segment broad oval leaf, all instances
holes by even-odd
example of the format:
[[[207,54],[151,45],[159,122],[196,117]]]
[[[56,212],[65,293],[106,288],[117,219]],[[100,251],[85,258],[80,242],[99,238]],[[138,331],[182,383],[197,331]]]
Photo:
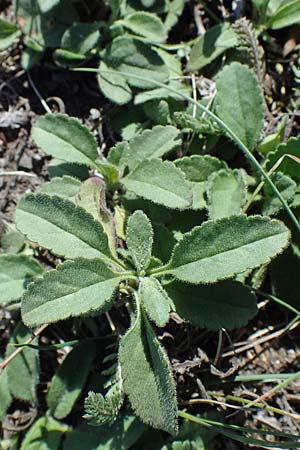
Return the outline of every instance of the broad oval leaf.
[[[248,287],[236,281],[231,280],[227,280],[211,285],[191,285],[186,283],[178,282],[172,283],[165,288],[173,301],[176,311],[182,318],[187,320],[196,326],[203,327],[211,330],[228,329],[232,329],[240,327],[246,324],[257,312],[256,299]]]
[[[51,196],[44,194],[29,194],[22,199],[18,206],[16,214],[16,222],[18,229],[28,237],[31,241],[36,242],[40,245],[51,250],[56,254],[70,258],[74,258],[82,256],[89,258],[101,257],[108,260],[111,256],[109,248],[107,235],[105,233],[101,224],[82,208],[75,205],[71,202],[55,196]]]
[[[127,28],[133,32],[155,42],[164,42],[167,38],[167,34],[163,24],[159,17],[155,14],[143,11],[139,11],[125,16],[121,21],[125,28]]]
[[[34,349],[27,347],[25,347],[22,352],[10,361],[6,368],[8,380],[9,389],[11,393],[15,398],[32,403],[36,403],[36,388],[39,381],[39,365],[38,352]],[[32,337],[32,333],[20,321],[13,333],[6,350],[6,357],[9,357],[16,349],[15,344],[22,344]],[[36,338],[33,343],[37,343]]]
[[[45,194],[50,195],[55,195],[60,197],[74,202],[76,196],[80,190],[81,182],[77,179],[67,175],[60,177],[55,177],[49,182],[44,183],[36,192]]]
[[[111,44],[106,48],[103,57],[104,63],[118,71],[126,72],[133,75],[136,75],[160,82],[166,82],[169,76],[169,71],[163,60],[156,51],[149,46],[137,39],[126,36],[119,36],[113,40]],[[139,79],[129,76],[124,78],[130,86],[132,86],[145,89],[155,87],[152,83],[147,80]]]
[[[100,259],[86,260],[82,258],[78,258],[74,262],[68,261],[58,266],[57,270],[52,270],[46,273],[44,277],[36,282],[30,285],[28,289],[23,296],[21,310],[24,323],[31,327],[37,326],[46,323],[52,323],[69,318],[91,313],[95,311],[101,312],[107,309],[110,305],[114,291],[118,284],[125,278],[119,273],[115,273],[108,268]]]
[[[87,343],[79,344],[72,350],[68,354],[59,367],[52,379],[47,396],[47,401],[50,412],[56,419],[62,419],[70,413],[85,384],[95,355],[95,347],[93,343],[89,342]]]
[[[229,24],[219,24],[209,29],[198,38],[192,49],[187,67],[187,71],[196,71],[204,67],[226,51],[228,49],[238,45],[238,37],[234,30],[227,25]]]
[[[39,118],[32,130],[32,136],[38,146],[48,154],[52,156],[68,162],[74,162],[90,166],[95,166],[95,160],[98,158],[97,145],[95,138],[88,128],[81,123],[78,119],[62,114],[48,114]]]
[[[248,217],[241,215],[206,222],[199,227],[195,227],[190,233],[185,234],[180,242],[176,245],[170,262],[166,267],[165,272],[173,274],[177,279],[195,284],[206,283],[213,283],[220,280],[232,277],[236,274],[259,266],[268,262],[283,250],[289,244],[290,233],[287,227],[279,221],[259,216]]]
[[[128,331],[121,340],[119,352],[119,358],[121,365],[121,371],[124,384],[124,390],[127,395],[135,413],[142,421],[156,428],[172,433],[177,432],[177,408],[175,384],[173,379],[169,362],[166,354],[155,335],[146,317],[142,316],[141,311],[138,311],[137,318]]]
[[[161,327],[165,326],[169,319],[170,305],[171,301],[166,292],[162,287],[158,280],[152,277],[145,277],[140,280],[139,292],[142,304],[148,316],[157,326]]]
[[[129,217],[127,226],[126,235],[126,242],[129,252],[138,271],[144,270],[148,267],[151,257],[153,241],[153,230],[150,222],[146,215],[141,211],[136,211],[133,215]]]
[[[218,116],[227,126],[231,128],[240,139],[249,149],[253,149],[257,143],[263,126],[264,110],[262,95],[256,76],[248,67],[237,62],[233,62],[220,71],[217,80],[216,111]]]
[[[175,165],[183,171],[186,175],[186,179],[192,182],[203,182],[207,181],[209,176],[213,173],[222,169],[228,168],[226,162],[219,159],[210,155],[192,155],[180,158],[174,161]]]
[[[192,192],[184,176],[180,169],[177,169],[173,163],[169,161],[162,161],[158,159],[152,159],[141,163],[138,167],[122,180],[122,182],[128,190],[132,191],[139,196],[170,208],[179,209],[186,209],[192,204]]]
[[[272,29],[279,29],[295,24],[299,24],[300,20],[300,5],[299,0],[291,0],[293,1],[286,2],[279,8],[275,12],[272,16],[268,24]]]
[[[64,444],[63,450],[127,450],[131,448],[145,431],[145,426],[134,416],[121,413],[116,421],[111,426],[104,425],[95,427],[85,424],[81,425],[67,434]]]
[[[62,37],[61,44],[61,48],[68,50],[73,53],[84,55],[88,53],[92,49],[96,46],[98,41],[100,37],[99,30],[100,25],[98,22],[90,23],[76,22],[78,23],[73,23],[71,27],[66,30]]]
[[[242,213],[242,208],[246,199],[246,185],[245,176],[242,170],[237,169],[233,170],[229,169],[223,169],[211,175],[208,181],[207,190],[208,206],[209,218],[213,220],[232,215],[236,215]]]
[[[145,130],[133,138],[129,143],[129,147],[126,153],[126,161],[130,171],[134,169],[143,161],[147,159],[160,158],[181,144],[180,131],[176,128],[170,125],[166,126],[157,125],[150,130]]]
[[[0,304],[2,305],[12,301],[17,300],[21,297],[27,286],[33,278],[42,274],[44,270],[38,262],[29,256],[21,255],[4,254],[0,256]]]
[[[69,427],[65,424],[61,423],[50,417],[45,416],[39,418],[29,429],[26,434],[24,439],[21,445],[20,450],[59,450],[62,437],[65,432],[69,431]]]
[[[109,99],[117,104],[122,105],[127,103],[131,101],[132,97],[132,92],[124,76],[118,74],[117,70],[114,69],[108,65],[101,61],[99,68],[99,73],[97,78],[99,86],[103,94]],[[110,73],[106,73],[107,70]]]

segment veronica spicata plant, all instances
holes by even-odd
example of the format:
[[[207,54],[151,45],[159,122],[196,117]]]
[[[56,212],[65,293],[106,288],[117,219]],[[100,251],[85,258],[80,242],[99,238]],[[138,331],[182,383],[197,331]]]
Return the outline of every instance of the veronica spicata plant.
[[[231,329],[245,324],[256,313],[256,301],[251,289],[242,282],[252,270],[268,263],[289,244],[290,232],[282,222],[262,216],[246,216],[242,212],[247,184],[245,173],[241,170],[232,170],[223,162],[214,157],[198,155],[180,158],[174,161],[165,161],[161,158],[181,143],[181,132],[173,126],[160,126],[145,131],[130,141],[121,143],[111,149],[107,159],[98,155],[96,142],[91,132],[77,120],[63,115],[48,115],[38,120],[32,134],[38,145],[51,155],[72,163],[73,168],[80,163],[94,170],[94,176],[83,181],[70,176],[56,177],[41,187],[39,193],[26,195],[19,203],[16,215],[17,228],[30,240],[64,259],[56,268],[45,273],[38,266],[34,266],[32,276],[36,279],[26,289],[21,302],[21,311],[24,324],[31,328],[76,317],[102,314],[117,304],[126,304],[130,317],[130,327],[120,338],[115,376],[106,395],[90,392],[85,402],[86,418],[95,424],[114,422],[126,396],[137,416],[145,423],[171,433],[177,430],[177,406],[175,386],[167,354],[156,336],[155,328],[167,325],[171,311],[195,325],[213,330],[224,328]],[[162,225],[158,226],[153,214],[154,203],[162,214],[184,211],[199,214],[201,209],[206,209],[208,216],[195,226],[191,225],[188,232],[180,231],[174,236]],[[50,409],[56,418],[64,417],[70,410],[58,402],[62,388],[58,376],[48,394]],[[132,213],[123,206],[149,201],[151,221],[145,212],[138,208]],[[1,255],[12,284],[18,281],[6,255]],[[225,198],[221,195],[224,182],[228,187]],[[86,353],[88,367],[92,356]]]

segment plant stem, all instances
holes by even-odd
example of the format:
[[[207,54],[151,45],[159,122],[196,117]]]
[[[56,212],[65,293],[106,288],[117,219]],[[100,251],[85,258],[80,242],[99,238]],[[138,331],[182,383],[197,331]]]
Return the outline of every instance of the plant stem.
[[[206,113],[210,117],[220,126],[235,143],[245,155],[255,168],[257,171],[265,180],[269,185],[273,192],[279,199],[298,232],[300,233],[300,225],[296,217],[279,191],[266,172],[251,152],[234,132],[227,124],[198,101],[195,100],[191,97],[164,83],[142,76],[121,71],[104,70],[89,68],[75,68],[74,71],[101,73],[111,75],[115,75],[116,73],[125,77],[138,79],[146,81],[174,93],[189,102],[198,107],[201,111]]]

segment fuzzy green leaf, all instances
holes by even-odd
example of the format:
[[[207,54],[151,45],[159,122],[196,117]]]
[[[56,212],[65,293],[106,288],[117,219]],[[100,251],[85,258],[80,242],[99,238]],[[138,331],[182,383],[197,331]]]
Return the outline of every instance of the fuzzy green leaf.
[[[113,40],[111,44],[106,48],[103,57],[104,63],[118,71],[126,72],[134,75],[143,76],[146,78],[161,82],[166,82],[169,75],[168,69],[164,62],[157,52],[149,46],[137,39],[126,36],[119,36]],[[124,78],[130,86],[132,86],[145,89],[153,87],[153,83],[145,80],[139,80],[132,77]]]
[[[170,208],[179,209],[186,209],[191,205],[192,199],[192,192],[183,174],[180,169],[177,169],[173,163],[169,161],[162,161],[158,159],[153,159],[151,160],[142,162],[137,168],[122,180],[122,182],[128,190],[132,191],[139,196]]]
[[[60,197],[74,202],[76,196],[80,190],[81,182],[77,179],[70,176],[65,175],[61,177],[55,177],[49,182],[44,183],[36,192],[45,194],[50,195],[55,195]]]
[[[10,392],[15,398],[33,403],[36,403],[36,389],[39,379],[39,367],[38,352],[31,348],[27,347],[9,363],[6,368],[9,388]],[[10,356],[17,348],[13,345],[23,343],[32,336],[31,332],[20,322],[15,329],[7,347],[6,353],[6,357]],[[37,344],[37,339],[32,342]]]
[[[286,201],[289,204],[293,206],[297,199],[295,194],[296,192],[297,186],[296,182],[289,177],[290,176],[285,175],[280,172],[275,172],[272,176],[272,180],[275,185],[280,192],[282,196]],[[264,186],[265,198],[262,207],[262,213],[265,215],[276,215],[283,207],[281,201],[276,197],[273,192],[270,188],[268,184]]]
[[[85,412],[84,418],[89,421],[90,425],[95,425],[97,426],[105,424],[110,424],[114,423],[118,416],[119,412],[124,400],[124,395],[119,383],[115,383],[109,390],[105,397],[100,393],[90,392],[84,402]]]
[[[2,422],[10,405],[12,401],[12,397],[9,390],[9,385],[8,383],[7,370],[5,369],[1,372],[0,377],[0,422]]]
[[[155,335],[147,319],[138,311],[137,317],[130,329],[123,337],[120,344],[119,357],[124,385],[124,390],[127,395],[135,413],[142,421],[156,428],[172,433],[177,432],[177,407],[175,385],[172,377],[170,365],[166,354]]]
[[[66,30],[62,37],[61,44],[61,48],[72,52],[77,54],[84,55],[88,53],[92,48],[96,47],[98,41],[100,37],[99,30],[99,22],[89,23],[79,23],[73,23],[71,27]]]
[[[128,220],[127,228],[126,233],[126,241],[129,252],[138,271],[144,270],[148,267],[151,257],[153,241],[153,230],[150,222],[146,215],[141,211],[136,211]]]
[[[236,274],[259,266],[268,262],[278,254],[289,244],[290,233],[287,227],[281,222],[258,216],[248,217],[242,215],[206,222],[199,227],[195,227],[191,232],[184,235],[182,239],[175,247],[170,263],[166,266],[165,273],[170,273],[180,280],[192,283],[213,283],[220,280],[232,277]]]
[[[157,279],[151,277],[147,277],[140,280],[139,292],[142,304],[148,316],[157,326],[162,327],[166,325],[169,320],[170,304],[170,299],[165,291]]]
[[[216,111],[219,118],[223,120],[227,126],[231,128],[240,139],[249,149],[253,149],[257,143],[263,126],[264,110],[262,95],[256,76],[249,68],[237,62],[233,62],[222,70],[219,74],[217,80]]]
[[[24,439],[21,445],[20,450],[58,450],[60,447],[60,443],[64,433],[70,430],[68,426],[53,419],[53,418],[44,416],[38,419],[30,428],[26,434]]]
[[[116,103],[120,105],[126,104],[131,101],[132,97],[132,92],[126,80],[123,76],[119,75],[118,72],[108,65],[101,61],[99,68],[100,72],[97,77],[99,86],[102,92],[107,98]],[[104,73],[108,70],[115,73]]]
[[[289,176],[295,180],[300,181],[300,139],[292,137],[287,142],[280,145],[278,147],[274,152],[269,153],[266,163],[266,167],[268,171],[272,169],[275,164],[285,155],[290,155],[296,159],[288,157],[284,157],[279,165],[278,170],[284,174]]]
[[[93,135],[86,126],[85,126],[76,118],[61,114],[48,114],[39,118],[32,130],[32,136],[38,146],[48,154],[52,156],[68,162],[74,162],[90,166],[94,166],[95,161],[98,156],[97,149],[97,144]]]
[[[36,277],[42,274],[44,270],[38,262],[29,256],[21,255],[4,254],[0,256],[0,304],[5,304],[8,302],[19,299],[25,290],[27,285],[32,281],[33,277]]]
[[[208,182],[207,190],[208,206],[209,218],[213,220],[232,215],[240,214],[246,199],[246,182],[244,173],[240,170],[223,169],[211,175]]]
[[[9,47],[19,36],[21,32],[18,26],[14,24],[3,19],[0,19],[0,51],[2,51]]]
[[[56,419],[63,419],[70,413],[85,384],[95,355],[95,347],[93,343],[77,345],[66,357],[53,377],[50,386],[47,396],[47,401],[50,412]]]
[[[286,2],[279,8],[275,12],[272,16],[268,24],[272,29],[279,29],[295,24],[299,24],[300,20],[300,7],[299,0],[291,0],[293,1]]]
[[[208,155],[193,155],[183,157],[174,161],[175,165],[183,171],[186,175],[186,179],[192,182],[203,182],[207,181],[209,176],[213,173],[219,170],[228,168],[226,162],[218,159],[218,158]]]
[[[67,435],[64,443],[63,450],[128,450],[140,437],[145,430],[144,425],[134,416],[123,415],[122,413],[115,423],[110,426],[105,425],[97,427],[84,424],[80,426]]]
[[[147,159],[160,158],[181,144],[180,134],[179,130],[172,126],[164,126],[158,125],[149,130],[145,130],[132,139],[129,143],[129,147],[126,153],[127,164],[130,171],[134,169],[143,161]]]
[[[28,289],[25,293],[22,300],[22,316],[24,323],[31,327],[42,324],[56,322],[68,318],[90,313],[97,311],[101,312],[109,307],[111,302],[111,298],[117,286],[124,276],[112,272],[100,259],[86,260],[78,257],[74,262],[68,261],[58,266],[57,270],[52,270],[46,273],[44,278],[30,285]]]
[[[55,253],[69,258],[73,258],[83,256],[87,258],[101,257],[107,260],[111,255],[108,244],[108,239],[101,224],[94,220],[92,216],[80,207],[75,205],[71,202],[55,196],[51,196],[44,194],[29,194],[22,199],[18,206],[16,214],[16,222],[18,229],[28,237],[31,241],[36,242],[40,245],[51,250]]]
[[[222,282],[211,285],[200,285],[194,286],[186,283],[176,282],[172,283],[165,288],[172,299],[177,313],[183,318],[189,321],[194,325],[212,330],[218,330],[222,328],[231,329],[240,327],[246,324],[257,312],[256,299],[249,289],[241,283],[231,280],[227,280]]]
[[[148,39],[155,42],[163,42],[167,39],[167,35],[166,31],[162,22],[157,15],[144,11],[137,11],[137,12],[127,15],[120,21],[124,27],[139,35],[143,36]]]
[[[197,71],[210,63],[216,58],[222,54],[228,49],[238,45],[238,38],[233,29],[228,26],[228,24],[221,24],[212,27],[209,29],[198,38],[192,49],[187,67],[187,71]]]

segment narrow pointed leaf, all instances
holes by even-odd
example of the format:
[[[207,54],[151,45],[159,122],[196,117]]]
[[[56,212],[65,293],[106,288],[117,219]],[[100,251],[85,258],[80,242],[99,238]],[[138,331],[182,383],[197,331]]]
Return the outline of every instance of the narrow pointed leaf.
[[[23,297],[21,310],[24,323],[31,327],[40,325],[46,323],[56,322],[67,318],[104,310],[109,306],[111,298],[117,286],[124,276],[113,272],[99,259],[87,260],[79,258],[73,262],[68,261],[60,265],[57,270],[52,270],[46,273],[44,278],[30,285]]]
[[[222,328],[231,329],[240,327],[246,324],[257,312],[256,299],[249,289],[241,283],[231,280],[227,280],[211,285],[200,285],[194,286],[186,283],[178,282],[171,283],[166,289],[173,301],[177,313],[183,318],[189,321],[194,325],[212,330],[218,330]]]
[[[49,114],[39,118],[32,130],[32,136],[38,146],[48,154],[52,156],[68,162],[74,162],[94,167],[94,163],[98,156],[97,149],[97,144],[93,135],[86,126],[83,125],[78,119],[61,114]]]
[[[211,175],[209,179],[207,188],[208,206],[209,218],[213,220],[232,215],[236,215],[242,213],[242,208],[246,199],[246,185],[245,178],[242,171],[237,169],[233,170],[229,169],[223,169]]]
[[[165,353],[146,318],[139,312],[134,324],[121,340],[119,354],[122,376],[124,383],[124,390],[128,397],[135,413],[142,421],[154,427],[173,433],[177,431],[177,409],[175,385],[172,377],[170,365],[167,357]]]
[[[57,419],[61,419],[67,416],[71,411],[85,384],[95,355],[95,348],[94,344],[89,342],[85,344],[80,344],[70,351],[62,363],[53,377],[50,386],[47,397],[47,401],[51,414]]]
[[[220,280],[232,277],[236,274],[259,266],[268,262],[283,250],[289,244],[290,232],[284,224],[276,220],[271,220],[265,217],[255,216],[248,217],[241,215],[207,222],[200,227],[196,227],[181,240],[176,246],[170,262],[165,271],[172,274],[180,280],[192,283],[213,283]]]
[[[170,208],[179,209],[184,209],[189,207],[192,202],[192,193],[190,187],[186,181],[183,173],[175,167],[173,163],[169,161],[162,161],[158,159],[154,159],[142,162],[137,168],[122,180],[122,182],[128,190],[132,191],[139,196]]]
[[[87,258],[101,257],[107,259],[111,256],[108,244],[108,239],[100,223],[94,220],[92,216],[80,207],[75,205],[71,202],[55,196],[51,196],[44,194],[29,194],[22,199],[18,206],[16,214],[16,222],[18,229],[28,237],[31,241],[36,242],[43,247],[47,248],[59,255],[69,258],[73,258],[83,256]]]
[[[231,128],[240,139],[248,148],[253,149],[257,143],[263,126],[264,110],[262,96],[258,81],[254,73],[247,67],[237,62],[234,62],[227,66],[219,73],[217,81],[216,111],[218,116]]]
[[[143,161],[147,159],[159,158],[181,144],[180,134],[178,129],[172,126],[164,126],[158,125],[149,130],[145,130],[129,141],[129,148],[127,152],[127,164],[130,170],[134,169]]]
[[[153,241],[153,230],[150,222],[146,215],[141,211],[137,211],[129,218],[126,233],[126,241],[128,249],[135,265],[138,271],[144,270],[148,267],[151,257]]]
[[[268,25],[273,29],[279,29],[295,24],[299,24],[300,18],[300,5],[298,0],[293,0],[288,2],[284,2],[281,7],[277,9],[271,18]]]
[[[41,275],[44,271],[41,265],[35,260],[29,256],[21,255],[4,254],[0,256],[0,304],[4,304],[11,301],[19,299],[34,276],[35,277]]]
[[[36,401],[36,389],[39,379],[39,367],[38,352],[31,348],[24,348],[22,352],[9,362],[6,368],[8,380],[9,389],[11,393],[15,398],[33,403]],[[6,353],[6,357],[10,356],[16,349],[15,344],[20,344],[26,342],[33,334],[20,322],[15,329],[7,347]],[[33,343],[37,343],[36,338]]]
[[[2,51],[9,47],[20,35],[21,31],[18,26],[14,24],[3,19],[0,19],[0,51]]]
[[[140,282],[139,292],[140,294],[142,304],[148,316],[157,326],[162,327],[167,323],[169,319],[170,305],[171,301],[166,292],[162,287],[158,280],[154,278],[150,277],[144,277]]]

